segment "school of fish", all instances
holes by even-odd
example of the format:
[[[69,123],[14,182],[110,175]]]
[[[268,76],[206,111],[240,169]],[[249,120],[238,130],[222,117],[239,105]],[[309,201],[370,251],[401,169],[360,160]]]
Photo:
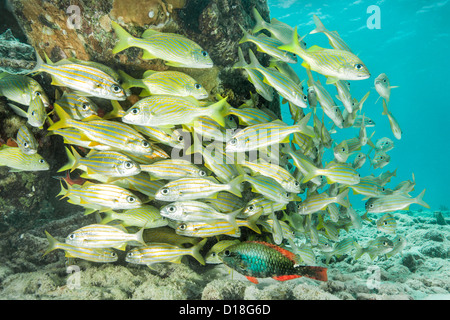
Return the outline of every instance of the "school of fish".
[[[387,136],[376,140],[367,131],[376,125],[367,114],[378,111],[362,107],[370,92],[359,100],[351,95],[350,82],[371,78],[369,69],[336,32],[327,30],[318,17],[314,15],[315,29],[309,34],[322,33],[328,38],[331,48],[307,47],[298,30],[274,18],[267,23],[254,8],[255,25],[252,31],[242,28],[242,43],[250,42],[252,47],[271,57],[270,67],[262,67],[253,50],[237,49],[238,60],[233,67],[242,71],[254,86],[257,94],[240,106],[231,106],[223,96],[211,97],[200,82],[179,71],[146,71],[140,80],[96,62],[68,58],[54,63],[37,55],[37,65],[29,74],[46,73],[52,76],[52,84],[61,88],[53,102],[54,122],[47,111],[52,102],[32,76],[0,74],[0,94],[6,97],[12,110],[28,120],[14,138],[18,147],[2,145],[0,149],[0,165],[10,167],[11,171],[50,170],[49,164],[39,155],[38,144],[29,127],[46,128],[49,134],[61,136],[66,144],[67,162],[58,169],[67,174],[61,178],[60,198],[84,209],[86,214],[96,214],[98,223],[75,229],[62,243],[46,232],[49,245],[45,255],[56,249],[64,250],[66,257],[104,263],[118,261],[116,250],[127,250],[125,261],[132,264],[180,263],[187,254],[201,263],[222,263],[256,283],[258,278],[272,278],[282,281],[304,276],[323,281],[327,281],[327,267],[332,258],[351,254],[356,260],[367,253],[370,259],[387,258],[400,253],[407,243],[403,236],[395,236],[397,224],[393,212],[408,209],[412,203],[429,208],[423,199],[425,190],[413,197],[415,180],[402,182],[393,188],[385,187],[396,173],[388,171],[363,177],[357,172],[368,160],[375,171],[388,165],[394,142]],[[112,27],[118,38],[113,55],[134,46],[143,50],[142,59],[162,59],[169,67],[210,68],[214,65],[208,53],[196,43],[180,35],[147,29],[138,39],[113,20]],[[388,121],[395,139],[401,140],[402,132],[389,104],[391,85],[384,72],[375,79],[374,86],[382,101],[382,113]],[[282,108],[288,108],[294,124],[289,125],[266,108],[256,106],[255,101],[273,101],[275,91],[282,99]],[[383,235],[366,243],[360,243],[348,231],[373,226]],[[366,212],[361,216],[349,201],[349,192],[364,196]],[[139,100],[125,111],[119,102],[127,99],[131,88],[142,88]],[[104,114],[89,97],[111,100],[112,111]],[[354,138],[338,141],[332,138],[333,133],[343,129],[356,132]],[[301,80],[291,65],[301,61],[309,78]],[[375,226],[367,213],[382,213]],[[82,174],[73,181],[69,175],[76,169]],[[332,155],[333,161],[324,164],[324,155]],[[327,78],[322,84],[319,77]]]

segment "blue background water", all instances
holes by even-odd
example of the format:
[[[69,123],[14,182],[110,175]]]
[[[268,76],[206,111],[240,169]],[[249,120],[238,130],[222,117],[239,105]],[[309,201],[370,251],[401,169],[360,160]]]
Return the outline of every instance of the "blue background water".
[[[373,173],[377,175],[387,170],[394,171],[397,167],[397,174],[386,187],[394,188],[400,181],[411,180],[413,172],[416,179],[416,189],[410,194],[415,197],[426,187],[425,201],[435,210],[442,205],[450,207],[450,197],[449,186],[450,178],[449,153],[450,123],[450,82],[448,74],[450,67],[448,55],[450,51],[450,0],[434,1],[383,0],[375,1],[331,1],[269,0],[270,15],[294,27],[298,25],[299,35],[305,35],[315,28],[312,17],[315,13],[329,31],[338,31],[343,39],[361,59],[366,64],[372,75],[369,79],[361,81],[351,81],[351,94],[359,100],[370,90],[370,95],[363,107],[363,112],[375,121],[376,126],[368,129],[369,136],[375,130],[373,141],[386,136],[394,141],[396,147],[387,153],[392,157],[390,163],[382,169],[374,169],[366,163],[359,172],[363,176]],[[389,109],[398,121],[403,132],[402,139],[398,140],[393,136],[387,117],[382,115],[382,101],[375,102],[379,96],[374,87],[374,79],[381,73],[386,73],[390,79],[391,85],[400,87],[391,91]],[[366,24],[373,11],[367,12],[367,8],[372,5],[377,5],[380,9],[380,29],[369,29]],[[330,48],[327,37],[321,33],[306,36],[305,40],[308,47],[314,45]],[[359,129],[349,128],[340,131],[332,137],[338,142],[358,135]],[[302,79],[308,79],[300,63],[293,66]],[[289,108],[284,104],[282,111],[285,121],[290,120]],[[362,208],[364,201],[351,201],[356,208]],[[337,93],[334,85],[326,87],[333,96]],[[419,205],[412,205],[411,209],[421,209]],[[362,151],[366,152],[370,149],[366,145]],[[325,79],[321,77],[321,82],[325,84]]]

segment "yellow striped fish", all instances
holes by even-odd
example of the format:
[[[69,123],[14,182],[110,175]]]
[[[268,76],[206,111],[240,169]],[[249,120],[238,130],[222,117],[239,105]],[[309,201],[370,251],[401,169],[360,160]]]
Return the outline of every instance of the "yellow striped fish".
[[[374,82],[375,88],[377,92],[380,96],[381,97],[385,99],[387,103],[389,103],[390,97],[390,90],[393,88],[398,88],[398,86],[391,86],[390,83],[389,79],[385,73],[381,73],[375,80]]]
[[[266,83],[264,83],[264,77],[259,71],[251,69],[245,60],[243,55],[242,50],[239,46],[238,49],[238,56],[239,60],[233,66],[233,68],[240,68],[244,69],[248,76],[248,80],[254,85],[256,92],[268,101],[273,101],[273,96],[274,92],[272,87]]]
[[[380,255],[384,255],[392,250],[394,246],[393,241],[388,238],[384,236],[379,237],[368,242],[367,247],[361,247],[355,240],[354,245],[356,249],[355,260],[358,260],[362,255],[367,253],[372,261]]]
[[[127,227],[138,227],[147,229],[150,228],[155,228],[162,227],[168,225],[168,221],[165,217],[161,216],[159,209],[153,206],[149,205],[142,205],[141,207],[133,209],[126,210],[120,213],[111,210],[104,212],[105,216],[101,221],[101,224],[106,224],[112,221],[118,220],[122,226]]]
[[[353,160],[352,165],[352,167],[356,170],[360,169],[364,164],[365,163],[367,158],[366,154],[362,152],[358,152]]]
[[[77,197],[81,200],[79,204],[81,205],[85,204],[92,204],[104,208],[105,210],[109,208],[114,210],[117,209],[131,209],[139,207],[143,204],[140,199],[130,191],[124,188],[110,184],[95,184],[90,182],[86,182],[82,185],[72,185],[68,184],[68,189],[60,194],[64,196],[61,199],[72,196]]]
[[[394,217],[391,213],[385,213],[381,218],[377,220],[376,224],[378,230],[389,234],[395,234],[397,223]]]
[[[311,116],[311,112],[297,124],[290,126],[279,120],[274,121],[267,123],[254,125],[246,127],[242,130],[238,130],[226,144],[226,152],[241,152],[254,150],[276,144],[288,142],[289,136],[295,132],[299,132],[312,137],[314,136],[314,132],[312,128],[307,126],[307,124]]]
[[[300,192],[300,186],[299,182],[295,179],[289,171],[280,166],[276,164],[270,163],[261,159],[260,159],[255,162],[245,161],[246,160],[240,161],[239,165],[246,167],[250,169],[254,172],[271,178],[278,182],[287,192],[298,193]]]
[[[99,143],[94,145],[92,145],[92,141],[78,129],[71,127],[66,127],[64,128],[56,129],[48,133],[48,135],[54,135],[54,134],[62,136],[65,144],[69,144],[79,146],[85,148],[101,151],[111,150],[114,149],[110,146]]]
[[[37,152],[38,144],[34,136],[30,130],[26,125],[22,125],[19,129],[16,137],[16,141],[18,145],[22,152],[29,155],[34,154]]]
[[[197,134],[201,135],[205,140],[211,140],[219,142],[225,142],[229,140],[231,136],[234,131],[230,125],[232,126],[236,125],[235,129],[237,126],[233,116],[225,116],[225,127],[221,126],[220,124],[213,120],[205,116],[201,116],[196,119],[192,125],[183,125],[183,127],[189,131],[194,133],[194,142]],[[193,150],[187,152],[189,155]],[[195,141],[194,144],[195,147]]]
[[[223,262],[218,258],[218,253],[222,251],[226,248],[234,244],[240,243],[240,241],[238,240],[223,240],[219,241],[211,247],[205,256],[205,263],[210,264],[219,264]]]
[[[112,21],[112,26],[118,37],[119,41],[113,49],[111,53],[115,54],[124,50],[130,47],[137,47],[144,50],[143,59],[162,59],[166,61],[166,65],[176,67],[199,68],[209,68],[213,67],[213,63],[207,51],[203,50],[200,46],[193,41],[186,38],[180,35],[171,33],[162,33],[148,28],[142,35],[142,38],[137,38],[132,36],[117,23]]]
[[[400,193],[398,194],[387,195],[383,197],[377,198],[371,198],[366,202],[365,207],[366,211],[370,213],[379,213],[390,212],[400,210],[408,210],[411,204],[417,204],[427,208],[431,208],[423,199],[425,193],[425,189],[416,197],[410,197],[409,195]]]
[[[189,161],[182,159],[167,159],[165,160],[158,161],[148,165],[141,165],[141,170],[149,173],[152,179],[158,179],[175,180],[180,178],[189,177],[206,177],[207,173]]]
[[[26,112],[19,107],[12,104],[8,102],[8,106],[13,109],[14,112],[20,116],[27,118],[27,123],[34,127],[42,129],[45,122],[47,118],[47,114],[42,99],[38,97],[34,97],[31,101]]]
[[[176,130],[166,128],[162,129],[162,128],[146,126],[139,126],[137,125],[132,127],[144,135],[148,137],[153,141],[167,145],[176,148],[183,148],[184,146],[185,137],[189,134],[183,134],[182,129],[174,129]]]
[[[283,45],[283,42],[275,38],[269,37],[264,34],[261,34],[257,36],[250,35],[241,25],[240,27],[244,35],[243,36],[239,43],[240,44],[247,42],[253,42],[257,47],[258,51],[263,52],[281,61],[294,64],[297,63],[297,59],[296,55],[286,51],[278,49],[279,46]]]
[[[274,119],[269,115],[263,111],[257,108],[229,108],[229,113],[236,116],[239,120],[239,124],[245,125],[248,126],[252,125],[265,123],[270,122],[275,120],[277,119]]]
[[[74,93],[64,92],[63,95],[54,103],[59,105],[66,113],[70,115],[72,119],[81,120],[90,116],[98,114],[98,108],[96,104],[90,99],[86,97],[80,96]]]
[[[391,251],[389,251],[386,253],[386,257],[389,258],[397,254],[402,252],[402,250],[406,247],[407,243],[407,241],[405,237],[400,235],[397,235],[392,241],[394,245]]]
[[[374,169],[382,168],[389,164],[391,158],[390,155],[383,151],[377,151],[374,156],[371,160],[371,165],[372,165]]]
[[[153,150],[152,145],[138,132],[126,124],[120,122],[104,120],[95,116],[91,116],[88,121],[82,121],[74,120],[57,105],[54,106],[60,120],[49,127],[48,130],[51,131],[58,129],[69,127],[75,128],[81,131],[86,137],[93,141],[89,144],[89,148],[93,148],[97,145],[107,145],[117,150],[133,152],[139,154],[152,154]]]
[[[303,158],[299,158],[299,160],[307,172],[304,176],[302,183],[305,183],[314,178],[321,175],[325,176],[329,184],[335,183],[339,183],[347,185],[354,185],[360,183],[360,177],[358,173],[354,168],[349,165],[345,163],[340,163],[330,162],[324,169],[320,169],[316,167],[311,163]]]
[[[266,176],[259,175],[252,177],[245,174],[244,180],[248,182],[252,185],[252,191],[261,194],[268,199],[277,202],[286,204],[294,200],[293,194],[285,191],[285,190],[278,182],[271,178]]]
[[[260,211],[262,211],[262,215],[269,215],[273,212],[279,211],[285,209],[287,204],[284,202],[279,202],[273,201],[268,199],[263,196],[259,196],[249,201],[248,201],[245,207],[240,216],[241,217],[247,217],[251,216]]]
[[[154,199],[157,191],[165,185],[165,180],[151,180],[149,174],[146,172],[141,172],[140,174],[111,181],[110,183],[124,188],[139,192],[149,197],[149,199]]]
[[[49,244],[44,256],[56,249],[60,249],[65,251],[65,257],[70,258],[78,258],[89,261],[103,263],[107,263],[114,262],[118,260],[118,255],[114,250],[107,248],[100,248],[94,249],[82,247],[78,247],[70,244],[60,242],[53,237],[46,231],[45,232]]]
[[[383,111],[382,115],[386,115],[388,118],[391,129],[392,132],[397,139],[400,140],[402,135],[402,131],[397,120],[395,118],[392,113],[388,110],[387,105],[385,100],[383,100]]]
[[[115,248],[121,250],[125,250],[127,242],[136,241],[145,246],[146,244],[143,239],[143,234],[144,228],[134,234],[127,233],[127,231],[123,228],[116,226],[97,224],[92,224],[80,228],[74,231],[67,236],[64,243],[75,246],[94,249],[101,248]]]
[[[330,197],[327,193],[320,193],[322,194],[317,193],[312,195],[308,195],[306,199],[298,205],[297,209],[297,213],[303,215],[308,215],[325,209],[329,204],[333,203],[337,203],[345,207],[349,207],[350,203],[348,199],[348,194],[349,190],[347,189],[338,195],[334,197]]]
[[[166,262],[177,263],[181,263],[182,256],[189,255],[195,258],[200,264],[205,265],[204,257],[199,253],[207,241],[207,239],[204,239],[191,248],[183,248],[173,245],[165,243],[152,243],[146,246],[134,248],[127,252],[125,259],[128,263],[139,264],[150,266],[153,264]]]
[[[335,162],[341,163],[345,163],[347,160],[349,156],[349,148],[346,140],[345,140],[340,143],[336,145],[333,149],[334,154],[334,158]]]
[[[289,78],[277,70],[269,68],[265,68],[261,65],[251,49],[249,50],[250,64],[246,66],[246,69],[252,69],[256,70],[261,73],[264,77],[264,82],[268,84],[274,88],[282,97],[296,105],[303,108],[307,107],[306,103],[307,97],[302,91],[302,87]]]
[[[365,65],[357,56],[350,52],[344,50],[334,49],[324,49],[314,45],[306,50],[300,46],[296,27],[290,43],[279,47],[279,49],[294,53],[304,60],[302,65],[306,68],[317,72],[327,77],[327,83],[334,83],[338,80],[363,80],[370,77],[370,73]]]
[[[354,185],[351,185],[348,187],[352,189],[354,194],[360,194],[364,195],[368,197],[381,197],[385,195],[384,188],[378,183],[372,179],[367,177],[361,177],[359,183]]]
[[[146,229],[143,236],[146,243],[163,243],[175,245],[179,247],[187,247],[187,246],[191,247],[193,246],[202,240],[201,238],[189,237],[181,235],[178,235],[173,227],[168,227],[163,227]]]
[[[187,97],[190,96],[200,100],[208,98],[208,93],[203,86],[190,76],[182,72],[174,71],[163,71],[159,72],[151,70],[147,70],[143,75],[144,79],[136,79],[127,74],[119,69],[119,73],[123,81],[122,85],[126,89],[134,87],[139,87],[145,89],[141,92],[140,96],[149,95],[171,95]]]
[[[83,157],[71,146],[72,153],[66,146],[66,152],[69,162],[59,169],[58,172],[66,170],[72,171],[78,168],[81,169],[89,174],[99,174],[111,177],[122,177],[135,175],[140,173],[141,169],[138,163],[137,163],[122,153],[115,151],[92,151]]]
[[[332,256],[336,256],[338,258],[343,255],[346,254],[350,253],[355,247],[355,239],[352,237],[348,237],[344,239],[335,244],[333,248],[329,251],[323,252],[326,258],[326,264],[328,264],[332,257]]]
[[[162,216],[172,220],[187,222],[213,222],[219,220],[223,220],[228,222],[235,227],[236,230],[239,230],[236,221],[236,216],[240,213],[240,209],[230,213],[221,213],[216,210],[211,206],[206,203],[198,201],[178,201],[162,207],[161,206],[160,213]]]
[[[243,176],[239,176],[226,184],[220,184],[213,178],[183,178],[172,181],[169,182],[160,189],[158,191],[155,196],[155,200],[168,201],[172,201],[193,200],[215,196],[219,191],[227,191],[241,197],[240,185],[243,180]]]
[[[17,75],[9,74],[5,72],[0,72],[0,95],[4,96],[10,100],[18,103],[22,105],[29,106],[31,102],[31,100],[38,96],[42,101],[45,107],[48,107],[50,104],[49,100],[46,94],[38,82],[32,78],[24,75]]]
[[[126,100],[126,94],[124,90],[114,78],[102,70],[85,64],[72,63],[71,61],[67,61],[54,64],[48,59],[49,64],[43,62],[40,56],[36,52],[37,63],[34,69],[29,73],[35,73],[44,72],[49,73],[52,77],[52,85],[69,87],[80,94],[88,95],[113,100]]]
[[[211,205],[219,211],[222,212],[226,212],[228,213],[244,207],[244,203],[241,198],[231,193],[225,192],[219,192],[216,198],[209,198],[202,200]]]
[[[155,95],[140,100],[131,107],[122,117],[122,121],[126,123],[145,126],[172,126],[182,124],[188,124],[193,123],[196,118],[203,116],[207,116],[217,122],[222,126],[226,126],[224,118],[227,112],[225,103],[226,98],[219,101],[206,107],[200,107],[198,101],[193,98],[187,97],[183,97]]]
[[[39,154],[26,154],[22,152],[20,148],[16,147],[10,147],[6,145],[2,145],[0,148],[0,166],[6,166],[11,168],[10,172],[27,171],[44,171],[49,170],[50,166]]]
[[[336,31],[331,31],[327,30],[319,18],[315,15],[313,15],[313,19],[316,27],[313,31],[310,32],[310,34],[321,33],[325,34],[329,40],[330,45],[335,49],[342,50],[350,52],[353,52],[350,48],[343,40]]]

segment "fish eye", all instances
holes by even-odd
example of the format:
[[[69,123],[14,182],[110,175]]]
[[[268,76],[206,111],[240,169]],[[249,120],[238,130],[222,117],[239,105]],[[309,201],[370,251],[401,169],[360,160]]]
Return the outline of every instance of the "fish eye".
[[[300,185],[298,181],[295,181],[294,184],[294,186],[299,187],[297,186],[301,186]]]
[[[250,205],[249,207],[248,205],[248,210],[252,211],[256,208],[255,207],[254,205]]]
[[[361,64],[355,64],[355,68],[358,70],[362,69],[364,66]]]
[[[129,169],[133,167],[134,166],[132,162],[130,161],[126,161],[125,164],[125,168]]]
[[[139,108],[135,107],[136,108],[132,108],[130,111],[130,113],[134,114],[132,115],[137,115],[139,112],[140,111]]]
[[[199,173],[200,176],[202,177],[206,176],[206,172],[204,170],[200,170]]]
[[[43,159],[39,159],[39,163],[44,164],[45,162],[45,160]]]
[[[209,54],[205,51],[202,51],[201,54],[205,57],[209,56],[207,55]]]
[[[374,208],[374,206],[375,205],[371,204],[370,203],[369,208]]]
[[[384,80],[382,81],[386,83],[388,81],[386,79],[382,79]]]
[[[231,116],[228,116],[228,120],[231,121],[235,120],[234,119],[233,116],[229,115]]]
[[[150,143],[145,140],[142,140],[141,145],[146,148],[148,148],[150,145]]]
[[[170,194],[169,193],[169,188],[164,188],[162,189],[161,190],[161,194],[166,195]]]
[[[388,224],[387,221],[384,221],[383,224],[386,225]]]
[[[184,222],[183,224],[181,224],[177,227],[182,231],[183,231],[187,229],[187,226]]]
[[[212,257],[215,257],[216,255],[215,251],[214,253],[213,251],[211,254]]]
[[[35,94],[37,96],[41,96],[41,93],[38,91],[36,91]]]
[[[306,103],[307,99],[307,96],[305,95],[303,95],[303,99]]]
[[[176,139],[180,142],[182,142],[184,139],[184,137],[182,136],[180,136]]]
[[[117,258],[117,254],[114,252],[112,252],[111,255],[111,257],[115,258],[116,256]]]
[[[75,233],[74,235],[73,233],[69,235],[68,238],[71,240],[75,239]]]
[[[168,212],[173,213],[176,211],[176,207],[173,205],[171,205],[167,207]]]
[[[127,199],[128,202],[131,203],[135,202],[136,200],[136,198],[132,196],[128,196]]]
[[[121,91],[121,87],[117,85],[114,85],[111,87],[113,92],[116,93],[122,92]]]
[[[36,112],[34,111],[32,111],[31,115],[34,116],[36,115]]]
[[[228,251],[227,249],[223,251],[223,254],[228,257],[232,254],[231,253],[229,249]]]
[[[82,104],[82,109],[85,110],[86,110],[90,107],[85,103]]]
[[[28,147],[28,143],[26,142],[24,142],[23,145],[24,147]]]
[[[128,258],[132,258],[133,257],[133,253],[132,252],[128,252],[127,255]]]
[[[230,144],[232,145],[236,145],[237,144],[237,140],[238,139],[234,138],[230,140]]]
[[[200,89],[203,87],[199,84],[197,83],[194,85],[195,89]]]
[[[290,194],[289,193],[285,193],[284,196],[285,198],[289,198],[290,196]]]

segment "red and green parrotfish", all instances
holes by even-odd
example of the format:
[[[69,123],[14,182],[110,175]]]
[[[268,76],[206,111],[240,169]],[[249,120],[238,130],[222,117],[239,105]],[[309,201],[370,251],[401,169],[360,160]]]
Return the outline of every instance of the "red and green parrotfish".
[[[327,268],[315,266],[304,266],[298,265],[296,255],[292,252],[270,243],[257,241],[247,241],[227,247],[223,251],[219,253],[219,258],[224,264],[242,274],[250,281],[257,284],[258,282],[257,278],[266,278],[270,277],[279,281],[284,281],[304,276],[321,281],[327,281]]]

